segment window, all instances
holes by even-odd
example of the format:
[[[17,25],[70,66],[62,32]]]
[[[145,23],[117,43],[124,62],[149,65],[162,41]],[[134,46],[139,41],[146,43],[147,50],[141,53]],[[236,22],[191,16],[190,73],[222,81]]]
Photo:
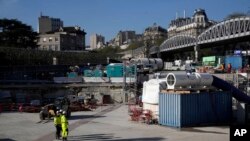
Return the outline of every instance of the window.
[[[55,51],[59,51],[58,45],[55,45]]]
[[[43,42],[46,42],[46,37],[44,37],[43,40]]]
[[[52,42],[52,37],[49,37],[49,42]]]
[[[58,42],[59,41],[58,37],[55,37],[55,41]]]
[[[52,50],[52,46],[50,44],[49,46],[49,50]]]
[[[44,44],[42,47],[42,50],[46,50],[46,46]]]
[[[201,17],[201,22],[204,22],[204,17]]]

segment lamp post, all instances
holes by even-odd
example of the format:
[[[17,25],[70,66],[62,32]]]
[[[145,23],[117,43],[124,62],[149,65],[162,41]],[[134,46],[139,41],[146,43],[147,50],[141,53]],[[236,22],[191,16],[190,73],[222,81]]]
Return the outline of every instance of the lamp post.
[[[123,89],[123,93],[124,101],[122,102],[127,103],[128,101],[128,97],[126,89],[126,61],[128,60],[124,59],[123,62],[123,87],[122,87]]]
[[[109,64],[110,59],[111,58],[107,57],[107,64]]]

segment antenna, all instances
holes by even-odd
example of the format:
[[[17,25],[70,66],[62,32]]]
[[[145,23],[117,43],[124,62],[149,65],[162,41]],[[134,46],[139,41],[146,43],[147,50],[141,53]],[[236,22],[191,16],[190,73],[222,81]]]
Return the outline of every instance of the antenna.
[[[186,13],[184,9],[184,18],[186,18]]]
[[[178,12],[176,12],[176,20],[178,17]]]

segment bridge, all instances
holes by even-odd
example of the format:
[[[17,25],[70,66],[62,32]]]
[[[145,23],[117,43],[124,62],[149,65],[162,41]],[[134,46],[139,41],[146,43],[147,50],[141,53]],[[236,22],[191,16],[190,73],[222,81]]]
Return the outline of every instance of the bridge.
[[[250,41],[250,16],[243,16],[245,17],[240,17],[232,19],[229,19],[218,23],[210,27],[199,35],[200,36],[196,37],[186,34],[180,34],[172,37],[166,40],[158,47],[157,46],[151,47],[149,53],[152,55],[156,55],[162,53],[170,52],[179,50],[180,49],[194,49],[195,53],[195,58],[197,59],[198,58],[198,54],[199,48],[203,46],[207,46],[210,44],[218,45],[219,44],[224,44],[225,42],[229,43],[233,43],[241,41]],[[141,47],[135,50],[138,52],[134,52],[133,56],[142,56],[141,53],[145,53],[143,51],[145,47]]]

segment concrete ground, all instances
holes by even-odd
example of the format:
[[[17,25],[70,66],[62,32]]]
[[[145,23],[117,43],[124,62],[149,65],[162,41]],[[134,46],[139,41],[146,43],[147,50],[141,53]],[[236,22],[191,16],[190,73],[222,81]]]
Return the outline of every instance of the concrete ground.
[[[131,121],[128,115],[128,109],[126,105],[118,105],[114,106],[110,105],[108,106],[100,107],[94,111],[82,112],[76,112],[72,113],[72,118],[68,120],[70,124],[69,131],[70,129],[68,140],[72,141],[126,141],[166,141],[229,141],[229,127],[202,127],[184,128],[180,129],[157,125],[149,125],[142,123]],[[55,129],[52,121],[47,121],[39,122],[39,117],[37,113],[0,113],[0,141],[6,140],[7,141],[48,141],[52,140],[56,141],[54,135]]]

